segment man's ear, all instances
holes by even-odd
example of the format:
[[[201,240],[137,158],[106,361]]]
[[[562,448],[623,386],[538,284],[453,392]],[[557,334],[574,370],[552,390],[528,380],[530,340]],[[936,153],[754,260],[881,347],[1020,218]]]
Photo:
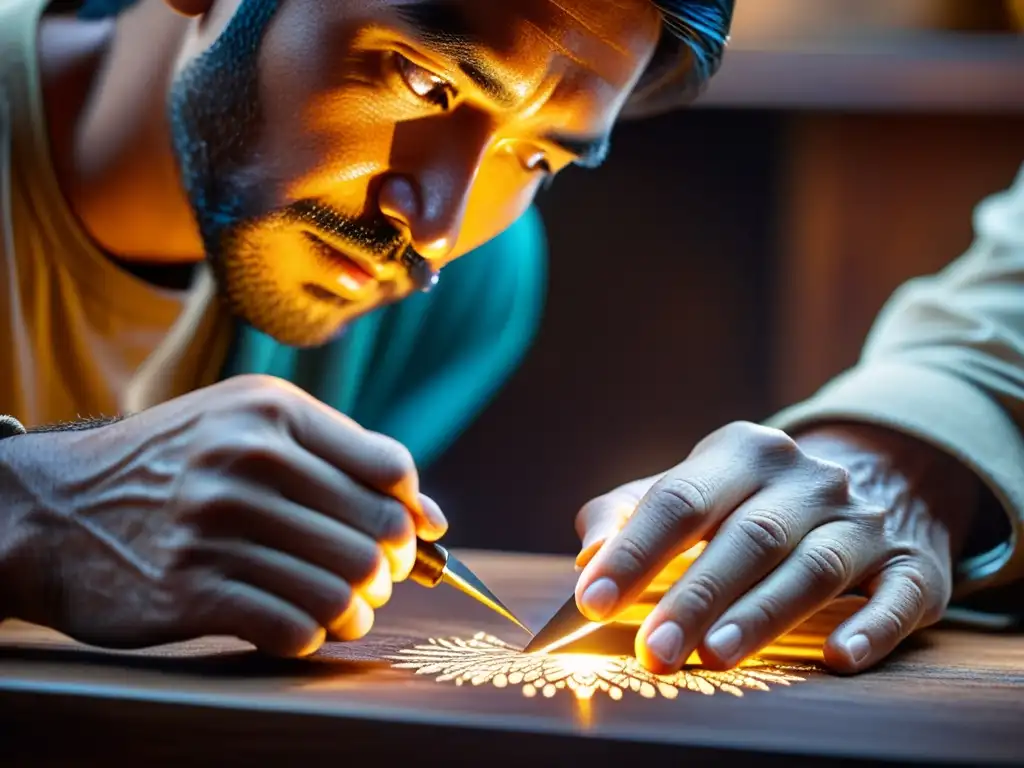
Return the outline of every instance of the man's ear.
[[[163,0],[172,10],[181,15],[189,17],[194,17],[203,15],[209,12],[215,0]]]

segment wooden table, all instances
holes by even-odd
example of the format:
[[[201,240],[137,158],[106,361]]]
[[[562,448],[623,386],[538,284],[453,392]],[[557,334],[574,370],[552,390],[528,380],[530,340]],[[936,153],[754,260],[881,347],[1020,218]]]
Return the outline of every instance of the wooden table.
[[[267,661],[231,640],[213,639],[132,654],[108,653],[82,647],[35,627],[8,622],[0,631],[0,764],[104,764],[135,761],[140,765],[173,764],[348,765],[362,759],[513,765],[565,765],[575,761],[710,764],[729,760],[760,765],[843,764],[867,761],[979,764],[1024,764],[1024,638],[942,631],[928,633],[878,671],[846,680],[813,670],[784,686],[769,682],[767,690],[720,689],[701,681],[671,699],[626,690],[617,701],[601,690],[586,701],[558,689],[549,699],[540,687],[531,698],[516,684],[437,682],[434,676],[396,668],[385,658],[435,637],[470,637],[483,630],[519,646],[526,635],[446,587],[429,592],[403,584],[379,620],[372,637],[357,644],[330,644],[314,659],[292,662]],[[540,626],[571,592],[575,574],[566,558],[467,552],[459,553],[529,625]]]

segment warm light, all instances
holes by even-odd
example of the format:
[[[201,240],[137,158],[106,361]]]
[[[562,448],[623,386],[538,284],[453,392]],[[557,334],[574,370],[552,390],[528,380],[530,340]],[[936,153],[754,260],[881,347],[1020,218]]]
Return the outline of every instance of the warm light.
[[[495,637],[478,632],[472,639],[448,638],[431,638],[428,644],[405,649],[390,658],[395,668],[415,670],[417,674],[435,676],[436,681],[477,686],[489,684],[499,688],[519,685],[525,697],[553,697],[560,691],[568,691],[580,700],[588,700],[600,691],[613,700],[620,700],[627,692],[647,698],[676,698],[681,690],[708,695],[720,692],[742,697],[744,690],[768,691],[771,685],[788,685],[805,679],[793,673],[813,671],[814,667],[770,664],[760,660],[748,660],[736,669],[725,672],[688,668],[671,675],[655,675],[644,669],[633,657],[580,654],[525,654]]]

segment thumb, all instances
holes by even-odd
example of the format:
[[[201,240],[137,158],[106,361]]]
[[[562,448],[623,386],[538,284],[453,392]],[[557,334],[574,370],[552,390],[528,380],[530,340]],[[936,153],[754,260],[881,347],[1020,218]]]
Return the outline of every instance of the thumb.
[[[438,540],[447,532],[448,522],[440,507],[432,498],[420,493],[418,495],[419,509],[414,511],[420,513],[415,518],[417,535],[424,540],[432,542]]]
[[[657,475],[628,483],[587,503],[577,514],[575,524],[577,534],[581,540],[581,549],[576,559],[576,567],[578,571],[584,568],[607,541],[619,531],[632,514],[649,489],[659,480],[662,475]]]

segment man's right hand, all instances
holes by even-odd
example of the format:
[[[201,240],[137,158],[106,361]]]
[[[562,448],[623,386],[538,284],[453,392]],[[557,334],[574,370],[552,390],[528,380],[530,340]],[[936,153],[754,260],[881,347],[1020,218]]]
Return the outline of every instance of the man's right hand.
[[[364,636],[373,624],[374,612],[390,598],[393,581],[405,580],[414,564],[416,537],[436,540],[448,526],[439,508],[419,492],[417,471],[408,450],[389,438],[369,431],[284,381],[247,375],[211,386],[110,425],[82,431],[36,433],[0,441],[0,513],[7,517],[8,540],[0,543],[0,585],[11,616],[51,627],[83,642],[106,647],[136,648],[208,635],[236,636],[273,655],[300,656],[314,652],[329,634],[344,641]]]

